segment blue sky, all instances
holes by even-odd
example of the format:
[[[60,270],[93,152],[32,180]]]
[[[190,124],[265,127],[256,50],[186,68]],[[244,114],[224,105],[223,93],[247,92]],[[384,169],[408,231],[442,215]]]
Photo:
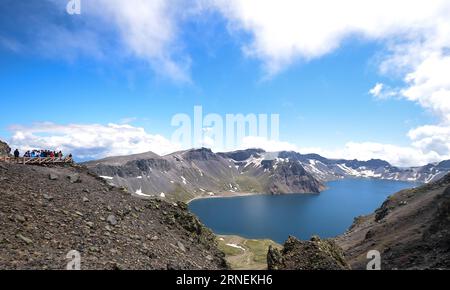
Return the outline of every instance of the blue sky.
[[[66,0],[29,1],[25,4],[7,0],[0,3],[0,9],[5,17],[0,18],[0,94],[3,108],[0,123],[0,137],[21,148],[53,146],[73,151],[85,159],[152,150],[162,154],[178,148],[169,140],[175,128],[171,126],[171,118],[178,113],[192,114],[194,106],[201,105],[205,113],[229,114],[280,114],[280,141],[258,140],[244,145],[272,149],[295,149],[304,153],[316,152],[330,157],[359,158],[383,158],[397,165],[419,165],[450,157],[448,123],[449,83],[436,82],[431,89],[428,84],[424,89],[420,80],[404,81],[408,75],[418,75],[432,84],[435,76],[428,71],[422,72],[421,68],[432,60],[433,52],[442,48],[424,44],[423,50],[402,27],[413,21],[408,18],[375,32],[363,22],[341,23],[342,27],[355,26],[355,30],[334,32],[335,21],[318,29],[314,37],[290,27],[282,38],[271,32],[277,27],[283,28],[280,18],[248,14],[251,9],[238,1],[231,1],[225,9],[222,1],[197,1],[203,5],[187,12],[179,7],[181,0],[168,5],[158,0],[148,5],[136,0],[124,4],[117,1],[82,1],[81,15],[68,15],[65,9]],[[436,30],[435,26],[428,24],[428,19],[417,30],[424,33]],[[298,7],[294,4],[282,1],[284,5],[316,11],[314,7]],[[416,59],[417,50],[425,55],[430,49],[429,58]],[[384,89],[377,92],[369,92],[377,83]],[[440,63],[447,61],[448,55],[440,54]],[[436,10],[430,9],[430,13],[439,13],[441,7],[436,4]],[[444,91],[445,96],[437,98],[433,93]],[[99,11],[105,11],[111,15],[99,15]],[[102,9],[102,5],[119,6]],[[277,3],[267,9],[278,9]],[[129,5],[126,13],[121,5]],[[280,17],[288,10],[280,9]],[[449,70],[447,66],[437,70]],[[120,128],[111,129],[110,124]]]

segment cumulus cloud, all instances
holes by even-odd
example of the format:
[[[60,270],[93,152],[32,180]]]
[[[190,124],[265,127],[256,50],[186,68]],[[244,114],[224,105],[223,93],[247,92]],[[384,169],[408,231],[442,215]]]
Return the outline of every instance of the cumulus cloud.
[[[379,97],[380,96],[384,86],[382,83],[378,83],[368,92],[375,97]]]
[[[390,45],[389,52],[380,65],[380,72],[386,74],[400,72],[403,76],[403,86],[398,88],[391,94],[392,90],[387,89],[383,86],[376,86],[371,91],[375,97],[383,100],[393,96],[411,101],[419,105],[437,118],[437,124],[425,125],[410,130],[407,135],[412,140],[411,148],[418,150],[417,154],[429,157],[429,161],[450,158],[450,77],[450,56],[448,48],[450,47],[450,18],[444,19],[437,17],[429,21],[434,24],[432,28],[428,29],[426,34],[420,34],[410,40]],[[415,156],[411,154],[410,158],[415,160]],[[445,13],[449,12],[448,7]]]
[[[308,60],[320,57],[337,49],[347,38],[356,36],[363,39],[388,42],[392,49],[398,52],[395,58],[384,63],[384,68],[404,66],[419,62],[423,47],[431,48],[446,45],[442,39],[448,35],[448,15],[450,4],[447,0],[424,1],[420,0],[403,0],[391,1],[387,0],[369,1],[347,0],[338,1],[328,0],[307,1],[285,0],[198,0],[194,1],[184,0],[131,0],[127,1],[115,0],[98,0],[82,1],[82,14],[78,16],[68,16],[65,11],[66,1],[52,0],[43,1],[31,0],[24,5],[9,0],[0,6],[7,14],[34,15],[34,23],[20,23],[21,30],[29,29],[29,34],[41,39],[39,43],[50,49],[55,45],[59,48],[53,51],[58,52],[66,44],[71,51],[84,50],[86,54],[105,54],[110,58],[110,52],[116,44],[124,48],[129,54],[146,61],[157,71],[170,75],[174,79],[189,80],[190,56],[182,50],[182,23],[200,17],[212,10],[218,10],[228,22],[231,33],[245,31],[251,36],[249,40],[244,37],[243,51],[247,54],[263,61],[268,74],[275,74],[298,59]],[[409,48],[407,57],[405,53],[399,44],[406,44]],[[3,37],[5,43],[13,43],[14,39]],[[57,32],[45,33],[49,27]],[[110,39],[119,41],[112,43],[108,46]],[[117,32],[113,35],[108,35],[112,31]]]
[[[151,151],[161,155],[173,152],[180,149],[179,145],[172,142],[160,135],[153,135],[148,133],[142,128],[129,125],[107,124],[109,125],[93,124],[75,124],[63,125],[51,123],[40,123],[29,126],[15,126],[11,127],[12,135],[10,142],[11,146],[22,150],[39,149],[46,149],[61,150],[67,153],[71,153],[78,159],[96,159],[111,156],[126,155]]]
[[[229,20],[231,31],[247,30],[252,36],[251,41],[244,46],[244,50],[250,55],[259,58],[264,61],[269,74],[276,73],[299,58],[310,59],[320,57],[338,48],[347,37],[355,36],[370,40],[386,40],[395,37],[408,37],[413,36],[420,31],[419,37],[433,30],[438,20],[447,21],[449,2],[444,0],[427,1],[415,0],[403,0],[393,1],[385,0],[369,1],[347,0],[337,1],[327,0],[307,1],[285,0],[268,1],[252,0],[214,0],[215,4]]]
[[[424,165],[434,162],[442,161],[443,158],[450,158],[450,155],[441,155],[433,151],[425,151],[420,148],[413,146],[400,146],[389,144],[385,144],[374,142],[347,142],[344,147],[333,150],[325,150],[321,148],[302,148],[301,151],[305,153],[310,152],[319,154],[328,158],[339,159],[356,159],[360,160],[379,159],[386,160],[391,164],[396,166],[405,167]]]
[[[438,116],[445,122],[450,122],[450,80],[448,76],[450,76],[450,56],[443,55],[436,52],[437,53],[427,57],[404,78],[408,86],[402,90],[402,94],[407,100],[414,101]],[[448,44],[450,48],[450,36],[449,38]]]
[[[184,14],[191,9],[182,10],[182,1],[176,1],[154,0],[150,1],[142,0],[90,0],[87,4],[86,11],[104,20],[106,23],[111,24],[116,28],[123,43],[127,50],[134,56],[145,60],[152,65],[154,69],[161,71],[177,81],[190,81],[190,77],[188,72],[190,64],[190,59],[187,55],[179,54],[177,41],[178,33],[178,22],[182,20]]]
[[[450,126],[446,125],[426,125],[414,129],[409,131],[408,135],[413,142],[413,146],[420,149],[425,152],[433,152],[439,156],[444,157],[444,159],[450,159]]]
[[[243,137],[240,149],[257,148],[263,149],[270,152],[285,151],[297,151],[300,149],[296,145],[283,141],[273,140],[263,137],[251,136]]]

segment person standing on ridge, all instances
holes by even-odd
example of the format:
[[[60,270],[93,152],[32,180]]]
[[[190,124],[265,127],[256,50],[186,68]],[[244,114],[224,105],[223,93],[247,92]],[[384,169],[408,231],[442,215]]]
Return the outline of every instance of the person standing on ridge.
[[[15,149],[14,153],[14,157],[16,161],[17,161],[20,155],[20,153],[18,149]]]

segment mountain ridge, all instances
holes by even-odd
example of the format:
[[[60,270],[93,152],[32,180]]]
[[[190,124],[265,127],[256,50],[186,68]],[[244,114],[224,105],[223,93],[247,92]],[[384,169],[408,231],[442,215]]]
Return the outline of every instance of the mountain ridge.
[[[229,156],[225,153],[213,153],[208,147],[175,152],[167,155],[137,160],[136,156],[124,157],[120,157],[122,164],[115,166],[112,159],[94,161],[83,163],[95,173],[109,180],[113,185],[125,187],[131,192],[142,197],[148,197],[157,196],[186,201],[201,196],[212,196],[224,193],[234,194],[239,192],[258,193],[265,192],[275,194],[294,192],[300,192],[317,193],[324,189],[324,185],[310,174],[300,165],[295,163],[278,165],[266,163],[261,166],[260,154],[261,150],[236,152]],[[231,158],[232,157],[248,161],[241,163]],[[249,165],[250,159],[255,162]],[[238,157],[241,153],[246,156]]]
[[[446,160],[438,163],[417,167],[400,168],[392,165],[388,162],[380,159],[371,159],[366,161],[339,159],[329,159],[317,154],[303,154],[292,151],[268,152],[262,149],[255,148],[226,152],[214,152],[206,147],[175,152],[162,156],[150,152],[134,155],[115,157],[83,163],[89,168],[99,175],[107,179],[113,184],[125,187],[133,193],[142,197],[161,196],[186,201],[198,197],[220,195],[226,193],[264,193],[277,194],[300,193],[318,193],[325,189],[325,182],[345,178],[371,178],[428,183],[440,178],[450,171],[450,161]]]

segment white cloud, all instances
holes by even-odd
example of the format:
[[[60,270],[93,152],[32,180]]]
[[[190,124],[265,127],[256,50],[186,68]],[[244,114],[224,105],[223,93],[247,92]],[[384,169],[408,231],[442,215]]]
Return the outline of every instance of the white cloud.
[[[434,152],[443,159],[450,159],[450,125],[426,125],[414,129],[409,132],[408,135],[413,142],[413,146],[420,149],[425,152]]]
[[[270,152],[283,151],[298,151],[299,149],[297,146],[288,142],[273,140],[268,139],[264,137],[249,136],[242,138],[242,142],[239,149],[257,148],[262,149],[263,149]]]
[[[349,142],[342,148],[331,150],[325,150],[318,148],[305,148],[301,149],[301,153],[308,153],[310,152],[319,154],[328,158],[341,159],[349,159],[351,160],[356,159],[360,160],[379,159],[386,160],[391,164],[396,166],[405,167],[423,165],[433,162],[442,161],[443,157],[450,160],[450,154],[445,156],[439,154],[434,151],[424,151],[420,148],[412,146],[400,146],[389,144],[385,144],[373,142]]]
[[[108,156],[126,155],[151,151],[161,155],[173,152],[180,149],[179,145],[173,143],[161,135],[153,135],[148,133],[142,128],[125,125],[110,124],[106,125],[94,124],[76,124],[62,125],[51,123],[39,123],[31,126],[14,126],[10,128],[12,132],[12,137],[10,141],[11,146],[22,150],[37,149],[42,149],[63,150],[66,154],[70,152],[77,158],[82,159],[96,159]]]
[[[85,10],[101,18],[108,24],[114,26],[117,30],[125,48],[133,55],[138,58],[146,60],[157,72],[161,72],[168,75],[175,80],[185,82],[189,82],[190,78],[189,74],[190,58],[186,55],[179,53],[178,34],[178,22],[182,20],[183,14],[191,9],[183,10],[184,1],[176,1],[154,0],[150,1],[142,0],[90,0],[87,4]]]
[[[308,60],[322,56],[338,48],[345,39],[352,36],[356,36],[371,40],[387,40],[393,37],[402,37],[414,35],[420,37],[434,29],[436,24],[440,20],[448,22],[448,10],[450,3],[444,0],[427,1],[417,0],[399,0],[393,1],[385,0],[369,1],[347,0],[336,1],[330,0],[305,1],[289,0],[269,0],[265,1],[257,0],[215,0],[214,2],[229,21],[232,32],[243,30],[252,34],[252,40],[244,46],[244,50],[250,55],[258,58],[264,61],[269,74],[276,73],[299,58]]]
[[[375,97],[380,97],[382,91],[384,86],[382,83],[378,83],[368,92]]]
[[[408,100],[416,102],[433,113],[446,122],[450,122],[450,56],[446,56],[436,53],[427,57],[404,78],[408,86],[402,90],[402,95]],[[448,45],[450,46],[450,35]]]
[[[376,99],[382,100],[390,98],[396,96],[398,96],[399,92],[394,89],[392,89],[384,84],[382,83],[377,83],[373,88],[369,90],[369,94],[371,95]]]
[[[382,62],[380,68],[382,73],[399,72],[403,73],[404,86],[397,89],[394,95],[389,95],[383,88],[378,97],[384,98],[394,96],[399,97],[416,103],[435,116],[439,124],[425,125],[410,130],[407,135],[412,141],[411,148],[419,150],[417,154],[429,157],[429,161],[441,160],[450,158],[450,77],[450,56],[449,52],[450,42],[450,17],[446,19],[430,19],[434,24],[433,29],[429,30],[427,34],[421,35],[410,41],[394,44],[389,48],[390,52]],[[411,154],[411,159],[418,158]]]

